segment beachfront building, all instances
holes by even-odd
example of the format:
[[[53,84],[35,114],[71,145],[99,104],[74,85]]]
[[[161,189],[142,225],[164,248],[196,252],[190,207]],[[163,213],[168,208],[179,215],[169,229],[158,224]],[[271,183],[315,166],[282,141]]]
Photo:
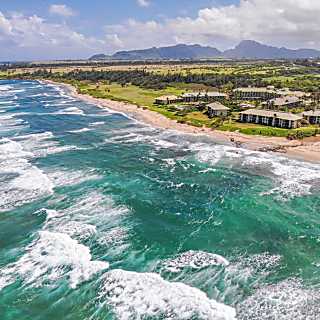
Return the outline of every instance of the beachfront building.
[[[189,103],[194,102],[198,102],[199,100],[200,94],[202,93],[198,92],[191,92],[189,93],[185,93],[181,95],[181,97],[183,101],[184,102]]]
[[[209,118],[218,117],[226,117],[228,114],[230,110],[230,109],[219,102],[215,102],[208,105],[207,104],[208,114]]]
[[[282,89],[277,89],[277,93],[281,96],[294,96],[300,99],[304,99],[310,97],[311,94],[306,92],[300,91],[292,91],[288,88],[280,88]]]
[[[280,112],[276,112],[269,110],[252,109],[240,112],[240,122],[260,124],[268,126],[283,128],[291,129],[299,127],[301,120],[303,119],[302,116],[295,115],[291,113]]]
[[[243,110],[250,109],[252,109],[256,107],[255,105],[248,103],[241,103],[240,105],[239,103],[239,108]]]
[[[303,104],[302,103],[301,99],[295,96],[282,96],[284,97],[280,97],[269,100],[266,104],[269,109],[278,110],[282,110],[299,107]]]
[[[181,102],[183,101],[180,97],[173,95],[166,95],[159,97],[155,99],[155,104],[163,105],[167,105]]]
[[[263,101],[273,99],[280,96],[274,89],[273,87],[247,87],[245,88],[238,88],[233,90],[233,98],[236,100],[250,100],[248,101],[254,100]]]
[[[184,102],[189,103],[202,101],[209,102],[218,101],[222,101],[226,100],[228,96],[226,94],[218,92],[189,92],[191,93],[186,93],[181,95],[181,99],[182,98]]]
[[[307,120],[310,124],[320,124],[320,110],[310,110],[312,111],[307,111],[302,113],[303,118]]]
[[[220,92],[207,92],[205,95],[205,101],[211,102],[218,101],[225,101],[228,97],[228,95]]]

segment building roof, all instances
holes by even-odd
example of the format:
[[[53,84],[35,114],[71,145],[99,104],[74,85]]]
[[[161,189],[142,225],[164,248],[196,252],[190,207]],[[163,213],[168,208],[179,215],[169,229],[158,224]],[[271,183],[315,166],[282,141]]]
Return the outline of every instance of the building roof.
[[[277,98],[276,98],[269,101],[269,102],[274,104],[276,106],[284,106],[289,104],[296,103],[301,101],[298,97],[294,96],[285,96]]]
[[[311,116],[320,117],[320,110],[311,110],[309,111],[303,112],[302,115],[305,116]]]
[[[207,107],[213,109],[211,110],[220,111],[227,111],[231,109],[218,102],[213,102],[215,103],[211,103],[207,105]]]
[[[180,96],[184,97],[197,97],[202,93],[198,92],[188,92],[190,93],[185,93]]]
[[[240,112],[240,114],[251,115],[255,115],[265,117],[278,118],[283,120],[287,120],[294,121],[302,120],[302,116],[297,115],[290,113],[281,112],[277,112],[270,110],[252,109],[251,109],[244,111]]]
[[[206,95],[209,97],[226,97],[227,95],[227,94],[219,92],[208,92]]]
[[[174,95],[165,95],[163,96],[157,97],[156,100],[176,100],[180,98]]]
[[[287,88],[277,89],[277,93],[282,96],[294,96],[300,98],[306,97],[311,95],[310,94],[310,93],[305,92],[301,91],[291,91],[291,90]]]
[[[227,95],[223,93],[217,92],[189,92],[181,95],[183,97],[206,97],[204,96],[213,97],[226,97]]]
[[[251,104],[247,103],[242,103],[239,105],[241,109],[242,107],[243,109],[248,108],[255,108],[255,106]]]
[[[276,91],[272,89],[265,87],[244,87],[242,88],[237,88],[232,91],[237,92],[237,91],[241,92],[263,92],[276,93]]]

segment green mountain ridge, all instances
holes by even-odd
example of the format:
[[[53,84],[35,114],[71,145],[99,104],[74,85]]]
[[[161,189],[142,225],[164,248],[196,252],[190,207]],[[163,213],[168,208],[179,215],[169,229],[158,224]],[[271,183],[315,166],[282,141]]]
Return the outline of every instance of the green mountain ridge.
[[[138,50],[119,51],[112,55],[98,54],[89,58],[89,60],[127,60],[131,61],[148,60],[178,60],[185,59],[192,60],[214,58],[247,59],[297,59],[320,58],[320,51],[313,49],[290,49],[283,47],[280,48],[263,44],[252,40],[243,40],[235,48],[224,51],[221,51],[213,47],[196,44],[192,45],[180,44],[172,46],[162,47],[156,47]]]

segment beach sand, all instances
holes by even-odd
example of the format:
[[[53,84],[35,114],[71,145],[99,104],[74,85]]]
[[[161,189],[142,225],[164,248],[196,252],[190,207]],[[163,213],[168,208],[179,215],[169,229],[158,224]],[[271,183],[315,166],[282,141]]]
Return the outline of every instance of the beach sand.
[[[68,89],[70,95],[101,107],[106,107],[116,111],[128,114],[138,120],[157,128],[174,130],[189,134],[204,135],[211,137],[215,142],[231,144],[252,150],[280,153],[289,157],[305,161],[320,163],[320,136],[312,137],[301,140],[291,140],[281,137],[271,137],[248,135],[242,134],[238,132],[231,132],[215,130],[208,128],[201,128],[195,127],[185,124],[181,124],[158,113],[133,104],[106,99],[97,98],[87,95],[77,93],[76,88],[71,85],[47,80],[43,82],[62,86]]]

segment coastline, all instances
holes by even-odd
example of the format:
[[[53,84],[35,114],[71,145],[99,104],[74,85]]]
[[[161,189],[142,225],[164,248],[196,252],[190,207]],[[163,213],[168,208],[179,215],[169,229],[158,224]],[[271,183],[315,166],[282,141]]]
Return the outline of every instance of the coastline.
[[[79,94],[74,86],[64,83],[57,82],[49,80],[41,80],[42,82],[57,85],[66,88],[69,94],[74,97],[96,105],[102,108],[107,108],[127,114],[140,121],[157,128],[173,130],[188,134],[199,135],[204,135],[211,138],[215,141],[220,143],[243,147],[250,150],[279,153],[288,157],[304,161],[320,163],[320,136],[312,137],[301,140],[291,140],[281,137],[273,137],[246,135],[241,133],[215,130],[208,128],[201,128],[195,127],[185,124],[181,124],[158,113],[138,106],[130,103],[116,101],[108,99],[96,98],[86,94]]]

